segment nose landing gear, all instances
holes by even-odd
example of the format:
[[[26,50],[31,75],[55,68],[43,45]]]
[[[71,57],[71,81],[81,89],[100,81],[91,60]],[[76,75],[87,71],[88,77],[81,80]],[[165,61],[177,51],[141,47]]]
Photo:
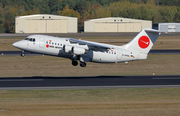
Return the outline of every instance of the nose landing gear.
[[[24,51],[22,51],[21,56],[24,57],[25,55]]]

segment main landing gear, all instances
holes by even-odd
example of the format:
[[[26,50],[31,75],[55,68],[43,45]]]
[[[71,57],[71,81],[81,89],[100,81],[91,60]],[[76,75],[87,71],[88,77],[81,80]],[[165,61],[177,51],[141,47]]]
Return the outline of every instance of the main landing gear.
[[[72,65],[75,66],[79,65],[78,64],[78,62],[76,61],[72,61]]]
[[[81,62],[80,60],[80,66],[82,67],[86,67],[86,63],[85,62]],[[73,66],[77,66],[78,65],[78,61],[72,61],[72,64]]]
[[[82,67],[86,67],[86,63],[84,62],[80,62],[80,66]]]

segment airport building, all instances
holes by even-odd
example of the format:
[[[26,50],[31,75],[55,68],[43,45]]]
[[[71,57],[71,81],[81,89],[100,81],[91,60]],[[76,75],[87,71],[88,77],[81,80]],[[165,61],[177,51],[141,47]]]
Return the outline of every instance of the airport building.
[[[31,15],[23,16],[19,16],[15,18],[15,32],[18,33],[77,33],[78,23],[78,18],[76,17],[71,17],[55,15],[43,14],[39,14],[35,15]]]
[[[138,32],[145,28],[149,28],[152,29],[152,21],[144,20],[132,19],[128,18],[114,17],[110,17],[108,18],[104,18],[88,20],[84,22],[84,32]]]
[[[180,23],[153,23],[153,28],[159,30],[163,32],[180,32]]]

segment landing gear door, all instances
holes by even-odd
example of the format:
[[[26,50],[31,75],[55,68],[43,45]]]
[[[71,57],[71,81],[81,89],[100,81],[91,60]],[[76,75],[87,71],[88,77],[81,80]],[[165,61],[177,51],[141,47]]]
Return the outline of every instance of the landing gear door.
[[[44,48],[45,42],[45,41],[44,37],[40,37],[39,46],[40,48]]]
[[[121,49],[117,49],[117,59],[120,60],[122,56],[122,50]]]

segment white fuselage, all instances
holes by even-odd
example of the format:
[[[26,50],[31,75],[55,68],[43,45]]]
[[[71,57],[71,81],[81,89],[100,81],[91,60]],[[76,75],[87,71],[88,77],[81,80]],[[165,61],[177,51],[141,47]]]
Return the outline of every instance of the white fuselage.
[[[122,46],[118,46],[100,43],[81,40],[74,39],[72,38],[62,38],[50,36],[42,35],[33,35],[29,36],[24,40],[23,40],[13,43],[13,47],[14,46],[24,51],[28,51],[36,53],[44,54],[61,57],[68,58],[72,60],[72,65],[77,67],[78,63],[78,59],[81,67],[85,67],[86,65],[85,61],[86,62],[90,62],[109,63],[125,62],[129,61],[146,59],[149,52],[155,42],[160,34],[160,31],[151,29],[143,29],[128,43]],[[21,56],[24,56],[24,53],[22,52]]]
[[[32,36],[27,36],[28,40],[23,40],[17,42],[13,44],[16,47],[23,50],[28,51],[35,53],[37,53],[55,56],[61,57],[68,58],[72,59],[76,54],[74,54],[71,52],[71,48],[74,47],[80,48],[80,50],[83,49],[81,50],[85,49],[86,51],[86,53],[78,55],[80,56],[80,61],[87,62],[91,61],[92,62],[111,63],[124,62],[138,59],[138,56],[136,52],[132,53],[132,51],[127,50],[122,46],[117,46],[113,45],[105,44],[98,43],[99,45],[103,45],[107,46],[112,49],[105,49],[100,47],[88,46],[85,44],[80,44],[76,42],[72,42],[71,43],[70,38],[62,38],[49,36],[41,35],[30,35]],[[32,42],[28,39],[32,38]],[[91,43],[95,43],[97,42],[89,42]],[[69,52],[68,50],[69,48]]]

